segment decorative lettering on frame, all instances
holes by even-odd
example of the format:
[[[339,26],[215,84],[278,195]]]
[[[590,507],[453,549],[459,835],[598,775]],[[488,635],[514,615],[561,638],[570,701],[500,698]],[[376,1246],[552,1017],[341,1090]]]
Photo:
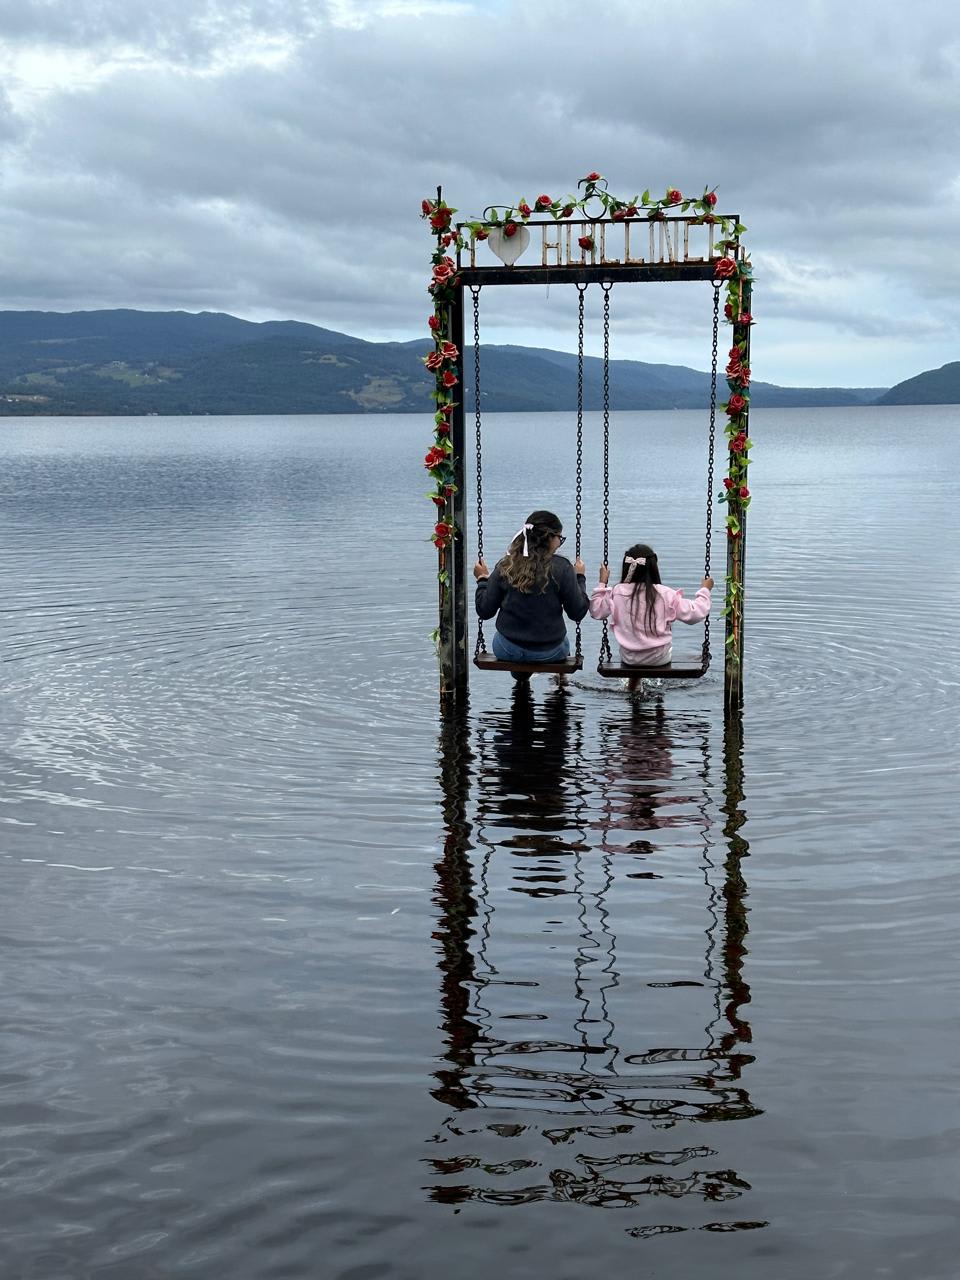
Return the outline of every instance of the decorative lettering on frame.
[[[601,219],[555,222],[527,221],[522,227],[529,232],[533,249],[539,236],[540,262],[523,262],[526,252],[517,255],[516,261],[522,266],[538,265],[544,268],[605,265],[618,266],[705,264],[723,257],[726,251],[715,242],[715,222],[683,217],[671,218],[663,217],[646,220]],[[492,265],[490,248],[467,231],[459,265],[474,269]]]

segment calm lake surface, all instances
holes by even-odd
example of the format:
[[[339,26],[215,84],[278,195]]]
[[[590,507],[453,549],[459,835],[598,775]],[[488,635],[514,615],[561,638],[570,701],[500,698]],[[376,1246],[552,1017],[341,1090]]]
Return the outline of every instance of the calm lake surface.
[[[952,1280],[957,1274],[960,1105],[957,1083],[960,842],[957,837],[960,408],[755,411],[744,717],[724,730],[721,672],[631,701],[593,674],[599,625],[585,622],[585,673],[565,692],[540,675],[526,698],[504,676],[476,676],[467,717],[443,726],[436,703],[434,558],[423,460],[431,423],[412,417],[7,420],[0,428],[2,675],[0,826],[4,1032],[0,1079],[0,1251],[4,1279],[483,1280],[727,1276],[745,1280]],[[692,592],[702,575],[706,442],[703,416],[680,412],[614,415],[611,550],[653,541],[667,582]],[[484,508],[488,559],[500,553],[529,509],[546,505],[573,527],[573,418],[497,415],[486,422]],[[593,584],[600,550],[600,456],[593,417],[586,473],[584,558]]]

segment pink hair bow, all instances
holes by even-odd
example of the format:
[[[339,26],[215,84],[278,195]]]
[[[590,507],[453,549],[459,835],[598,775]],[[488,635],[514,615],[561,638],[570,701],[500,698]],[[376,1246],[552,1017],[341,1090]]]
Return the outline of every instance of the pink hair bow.
[[[646,563],[646,557],[635,557],[626,556],[624,559],[626,564],[630,566],[625,581],[630,582],[633,578],[635,569],[639,566],[644,566]]]

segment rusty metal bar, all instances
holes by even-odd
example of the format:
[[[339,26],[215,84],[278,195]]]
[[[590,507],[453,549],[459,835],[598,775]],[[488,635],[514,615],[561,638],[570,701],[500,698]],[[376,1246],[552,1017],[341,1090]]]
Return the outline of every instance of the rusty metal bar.
[[[466,696],[468,675],[468,590],[467,545],[465,390],[466,386],[464,351],[464,293],[462,285],[456,288],[454,304],[451,308],[451,339],[459,350],[459,392],[451,418],[451,441],[453,448],[453,458],[455,493],[452,498],[453,523],[457,531],[451,550],[451,569],[454,618],[454,666],[453,679],[457,700]]]
[[[530,266],[461,268],[457,276],[465,286],[475,285],[580,284],[611,282],[678,281],[711,281],[715,273],[715,263],[701,261],[642,264],[632,261],[628,263],[605,263],[565,266]]]
[[[742,509],[739,513],[740,533],[735,537],[727,537],[727,571],[729,599],[725,632],[724,697],[725,714],[732,714],[743,706],[744,620],[745,608],[745,560],[747,511]],[[745,342],[744,363],[750,366],[750,324],[742,325],[735,322],[733,329],[734,343]],[[751,311],[751,281],[744,281],[741,288],[739,314]],[[740,417],[749,435],[749,404]]]

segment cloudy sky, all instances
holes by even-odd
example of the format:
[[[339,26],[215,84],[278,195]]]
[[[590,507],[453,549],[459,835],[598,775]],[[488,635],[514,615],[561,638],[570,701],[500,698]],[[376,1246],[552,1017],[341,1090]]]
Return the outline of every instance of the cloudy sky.
[[[0,0],[0,38],[6,75],[0,91],[0,252],[4,308],[66,310],[118,307],[225,311],[252,319],[297,318],[377,340],[425,333],[429,241],[418,204],[438,186],[465,217],[487,205],[570,191],[587,170],[600,169],[616,194],[716,186],[722,211],[741,213],[756,271],[754,368],[763,380],[802,385],[885,385],[960,357],[960,16],[943,0],[797,0],[792,1],[613,0],[594,6],[570,0]],[[614,355],[706,367],[709,285],[636,286],[616,294]],[[571,348],[575,340],[571,290],[501,289],[484,300],[486,340]]]

